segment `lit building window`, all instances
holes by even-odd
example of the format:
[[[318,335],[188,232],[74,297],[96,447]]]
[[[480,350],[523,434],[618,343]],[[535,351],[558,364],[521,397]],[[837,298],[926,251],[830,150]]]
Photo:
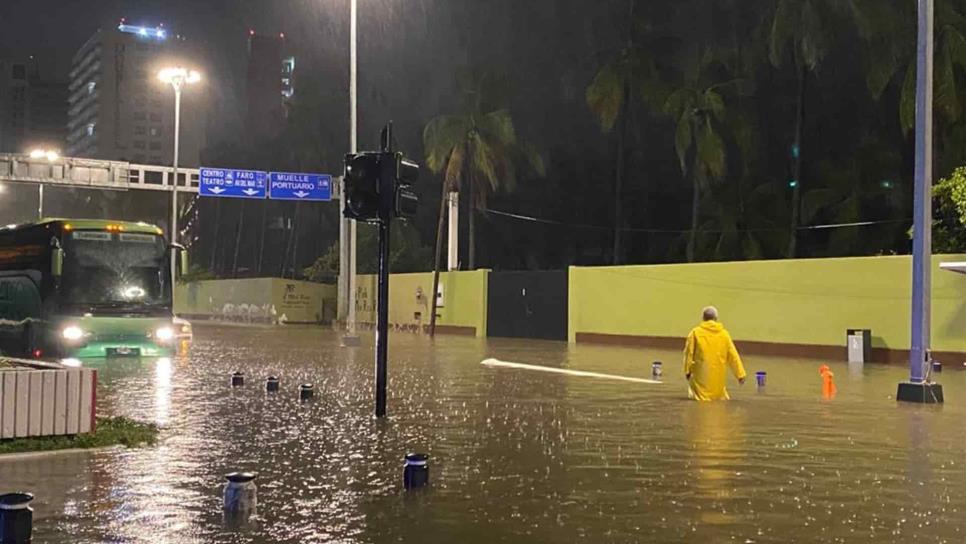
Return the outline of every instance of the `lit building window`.
[[[282,72],[281,74],[282,88],[281,92],[284,98],[290,99],[294,94],[294,88],[293,79],[295,68],[295,57],[286,57],[282,63]]]

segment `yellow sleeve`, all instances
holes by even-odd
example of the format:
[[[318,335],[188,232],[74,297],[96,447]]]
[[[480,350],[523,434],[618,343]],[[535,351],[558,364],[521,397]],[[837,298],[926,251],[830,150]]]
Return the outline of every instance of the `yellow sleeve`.
[[[729,335],[728,340],[729,346],[728,363],[732,371],[737,379],[741,379],[746,377],[746,372],[742,360],[733,341]]]
[[[690,374],[695,362],[694,358],[695,344],[695,336],[692,330],[687,337],[684,353],[684,371],[685,375]]]

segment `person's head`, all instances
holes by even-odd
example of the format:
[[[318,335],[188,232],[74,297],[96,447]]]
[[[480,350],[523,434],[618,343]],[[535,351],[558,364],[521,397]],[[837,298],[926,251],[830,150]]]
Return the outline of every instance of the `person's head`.
[[[707,306],[702,311],[702,319],[705,321],[718,321],[718,310],[713,306]]]

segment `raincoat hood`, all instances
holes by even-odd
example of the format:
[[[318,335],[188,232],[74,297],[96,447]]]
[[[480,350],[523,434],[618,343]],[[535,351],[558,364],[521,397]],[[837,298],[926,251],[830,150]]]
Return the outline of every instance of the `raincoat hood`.
[[[719,333],[724,329],[721,323],[717,321],[703,321],[700,326],[703,330],[714,333]]]

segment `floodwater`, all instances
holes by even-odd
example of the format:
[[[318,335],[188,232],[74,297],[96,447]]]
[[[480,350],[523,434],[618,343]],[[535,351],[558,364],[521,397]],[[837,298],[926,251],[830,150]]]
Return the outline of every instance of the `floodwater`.
[[[191,356],[177,360],[99,362],[101,412],[155,421],[163,426],[158,446],[0,462],[0,490],[34,491],[36,543],[120,542],[449,542],[472,543],[517,542],[963,542],[966,525],[966,382],[966,373],[949,369],[940,376],[948,402],[942,407],[899,405],[892,399],[903,368],[872,366],[851,370],[844,364],[831,361],[839,396],[824,400],[817,362],[747,358],[748,371],[767,370],[768,389],[732,385],[732,402],[705,404],[687,402],[678,354],[547,342],[440,337],[436,341],[400,333],[391,338],[389,420],[376,422],[372,415],[372,347],[353,350],[338,347],[338,334],[315,329],[198,328]],[[258,515],[248,527],[228,527],[221,518],[223,474],[239,469],[258,472]],[[479,365],[485,357],[648,379],[653,359],[665,360],[665,384],[652,385]],[[431,454],[431,487],[411,494],[402,491],[402,458],[410,450]],[[316,384],[316,401],[300,405],[296,387],[305,381]],[[281,393],[265,394],[264,378],[272,373],[282,378]],[[237,369],[246,372],[246,386],[233,389],[228,376]]]

